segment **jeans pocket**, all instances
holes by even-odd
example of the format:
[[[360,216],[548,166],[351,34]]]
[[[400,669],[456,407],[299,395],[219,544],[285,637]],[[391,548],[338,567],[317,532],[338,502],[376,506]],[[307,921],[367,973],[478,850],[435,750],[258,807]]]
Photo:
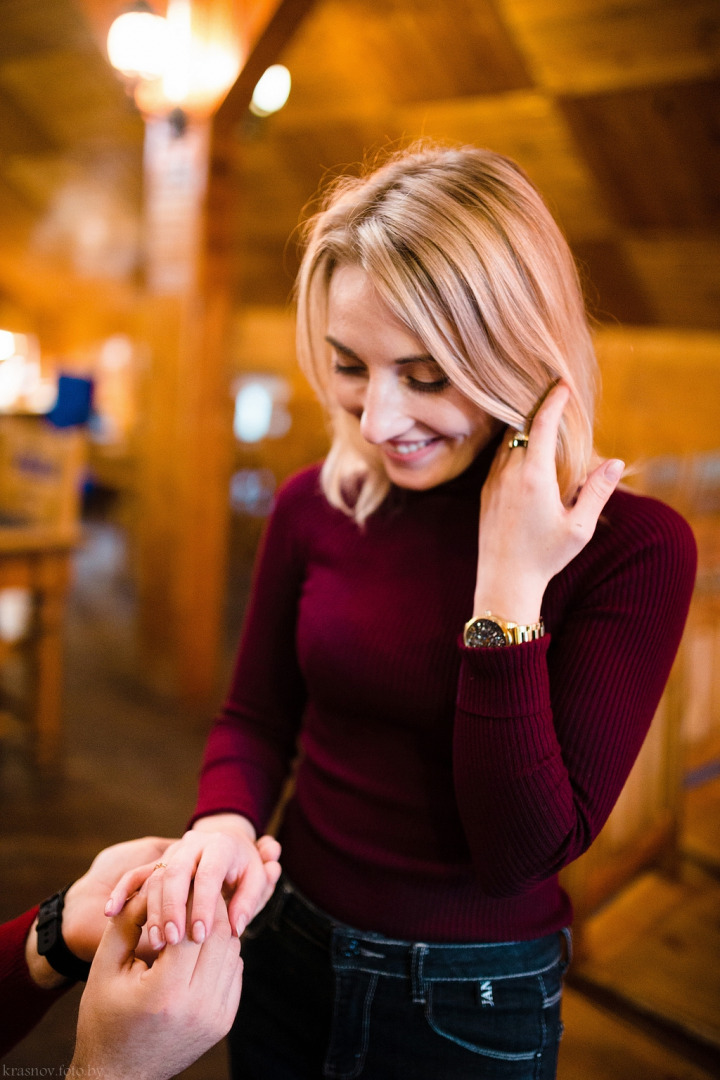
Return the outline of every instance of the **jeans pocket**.
[[[277,918],[281,913],[285,898],[284,891],[280,882],[267,903],[248,925],[243,934],[243,939],[254,940],[260,936],[268,926],[274,925]]]
[[[556,1047],[560,1036],[560,1012],[561,978],[558,967],[554,967],[544,972],[510,977],[450,982],[440,981],[429,984],[426,1005],[426,1019],[431,1028],[440,1036],[488,1060],[499,1063],[538,1063],[548,1047]],[[531,1070],[487,1072],[488,1076],[543,1075]]]

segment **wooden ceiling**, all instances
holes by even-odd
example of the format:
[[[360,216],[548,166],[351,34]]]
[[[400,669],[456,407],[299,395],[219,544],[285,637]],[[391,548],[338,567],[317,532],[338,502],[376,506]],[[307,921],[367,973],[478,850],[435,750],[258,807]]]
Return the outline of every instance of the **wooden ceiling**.
[[[298,258],[291,234],[322,178],[383,148],[424,136],[488,145],[519,160],[546,196],[580,260],[594,313],[603,320],[720,329],[720,3],[716,0],[317,0],[280,59],[291,69],[294,90],[285,109],[262,121],[243,113],[232,120],[230,156],[238,191],[236,218],[225,225],[236,240],[239,305],[286,304]],[[0,306],[34,312],[47,306],[48,288],[62,305],[79,302],[85,282],[101,280],[117,301],[137,276],[142,125],[103,56],[99,41],[121,4],[110,0],[0,0]]]

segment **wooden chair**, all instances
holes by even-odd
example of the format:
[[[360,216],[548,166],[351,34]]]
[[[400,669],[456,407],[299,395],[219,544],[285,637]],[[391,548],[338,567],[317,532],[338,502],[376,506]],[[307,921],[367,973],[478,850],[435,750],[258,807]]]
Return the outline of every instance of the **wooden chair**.
[[[684,794],[682,784],[683,761],[681,736],[684,694],[684,654],[682,648],[645,742],[621,795],[603,830],[587,852],[561,872],[561,883],[572,899],[575,915],[573,930],[576,956],[583,958],[587,950],[584,929],[587,922],[601,907],[642,872],[653,867],[674,875],[679,865],[680,850],[679,845]]]
[[[61,729],[62,631],[69,582],[71,554],[79,539],[80,489],[85,449],[85,433],[79,428],[58,429],[37,417],[0,416],[0,590],[26,589],[30,603],[29,625],[19,640],[0,640],[0,664],[6,664],[11,654],[19,652],[25,662],[24,690],[19,701],[5,694],[5,704],[28,718],[35,761],[41,766],[53,764],[59,750]]]
[[[581,955],[584,947],[583,926],[602,905],[644,871],[654,867],[674,875],[680,866],[686,770],[716,756],[720,748],[720,716],[718,709],[717,653],[720,646],[720,452],[699,454],[666,456],[648,461],[632,482],[636,489],[655,496],[672,505],[687,518],[695,531],[699,552],[698,576],[689,617],[680,650],[664,695],[640,755],[612,815],[590,850],[562,873],[561,879],[575,907],[575,939]]]

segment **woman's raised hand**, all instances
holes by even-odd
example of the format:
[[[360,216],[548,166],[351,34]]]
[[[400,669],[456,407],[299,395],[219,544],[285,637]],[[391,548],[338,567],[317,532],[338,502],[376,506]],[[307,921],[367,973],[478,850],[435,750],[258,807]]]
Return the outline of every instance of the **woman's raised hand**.
[[[186,932],[186,905],[192,883],[194,892],[188,934],[196,943],[205,940],[213,921],[218,897],[222,892],[228,902],[228,918],[239,937],[247,924],[269,899],[280,875],[280,845],[272,837],[263,836],[256,843],[252,824],[237,814],[222,814],[198,820],[192,830],[166,849],[159,864],[147,864],[124,875],[113,890],[105,909],[107,915],[116,915],[129,897],[142,886],[147,895],[147,925],[150,944],[155,950],[182,940]]]
[[[478,571],[473,613],[476,617],[488,611],[518,623],[534,623],[539,619],[541,602],[548,582],[582,550],[591,538],[602,510],[622,475],[624,463],[614,459],[602,462],[588,476],[572,506],[563,505],[558,485],[555,458],[559,425],[570,394],[567,384],[559,383],[547,396],[533,419],[527,447],[509,448],[509,434],[500,445],[482,492],[480,523]]]

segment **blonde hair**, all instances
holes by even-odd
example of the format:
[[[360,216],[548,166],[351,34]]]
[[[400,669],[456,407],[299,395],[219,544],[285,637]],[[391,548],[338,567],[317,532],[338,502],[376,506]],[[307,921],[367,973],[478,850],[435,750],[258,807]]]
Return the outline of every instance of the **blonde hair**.
[[[356,265],[367,273],[384,302],[432,356],[454,385],[487,413],[515,428],[525,428],[544,393],[561,377],[572,388],[558,437],[557,464],[561,496],[569,502],[586,476],[593,454],[593,418],[597,384],[596,361],[576,269],[569,247],[537,190],[516,163],[490,151],[468,146],[453,148],[424,143],[395,154],[378,168],[360,177],[343,176],[331,186],[321,210],[306,224],[306,245],[297,282],[297,345],[299,361],[331,419],[333,440],[320,477],[327,500],[362,523],[379,505],[390,487],[378,452],[360,436],[359,420],[338,408],[331,389],[331,349],[325,340],[328,292],[333,270],[339,265]]]

